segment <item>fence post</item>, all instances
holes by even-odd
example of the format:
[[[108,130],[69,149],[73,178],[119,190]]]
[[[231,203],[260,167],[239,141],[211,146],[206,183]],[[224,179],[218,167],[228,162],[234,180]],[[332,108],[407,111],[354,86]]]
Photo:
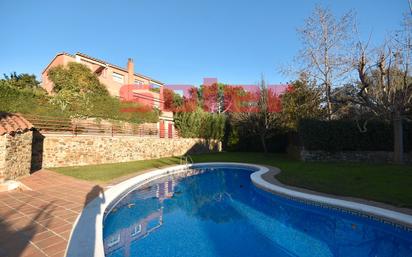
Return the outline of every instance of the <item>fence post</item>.
[[[72,132],[74,136],[77,136],[77,124],[75,124],[77,123],[73,124],[72,128],[73,126],[73,131]]]
[[[113,127],[113,123],[111,126],[111,135],[113,138],[113,132],[114,134]]]

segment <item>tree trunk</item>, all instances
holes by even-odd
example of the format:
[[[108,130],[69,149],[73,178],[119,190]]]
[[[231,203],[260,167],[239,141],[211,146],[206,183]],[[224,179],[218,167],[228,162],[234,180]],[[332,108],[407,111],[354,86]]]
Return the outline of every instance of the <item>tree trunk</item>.
[[[262,146],[264,153],[267,153],[268,152],[267,149],[265,137],[265,135],[261,134],[260,137]]]
[[[331,120],[332,118],[332,110],[331,93],[331,89],[330,85],[327,85],[326,87],[327,109],[328,120]]]
[[[332,120],[332,104],[330,98],[328,101],[328,119],[331,120]]]
[[[403,125],[402,118],[399,112],[396,112],[393,118],[394,140],[394,162],[399,164],[403,163],[404,159],[404,155],[403,136]]]

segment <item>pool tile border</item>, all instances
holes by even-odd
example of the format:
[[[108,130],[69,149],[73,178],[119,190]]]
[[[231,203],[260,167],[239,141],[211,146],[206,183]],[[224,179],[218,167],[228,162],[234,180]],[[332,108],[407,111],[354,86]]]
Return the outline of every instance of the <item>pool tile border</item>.
[[[372,220],[386,224],[394,226],[395,228],[399,228],[409,232],[412,232],[412,227],[394,222],[391,220],[376,216],[377,215],[372,215],[358,211],[346,208],[342,208],[334,205],[328,204],[324,204],[314,201],[307,200],[290,196],[288,195],[278,193],[270,191],[270,193],[272,193],[280,196],[287,199],[301,203],[307,205],[314,206],[326,209],[337,211],[344,213],[348,213],[352,215]]]

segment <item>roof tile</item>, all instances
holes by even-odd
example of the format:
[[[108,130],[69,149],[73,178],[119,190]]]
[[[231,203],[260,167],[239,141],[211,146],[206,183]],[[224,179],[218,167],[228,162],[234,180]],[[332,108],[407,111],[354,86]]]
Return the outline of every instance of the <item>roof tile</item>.
[[[6,134],[12,134],[20,132],[25,132],[33,128],[33,125],[19,114],[3,112],[0,112],[0,136]]]

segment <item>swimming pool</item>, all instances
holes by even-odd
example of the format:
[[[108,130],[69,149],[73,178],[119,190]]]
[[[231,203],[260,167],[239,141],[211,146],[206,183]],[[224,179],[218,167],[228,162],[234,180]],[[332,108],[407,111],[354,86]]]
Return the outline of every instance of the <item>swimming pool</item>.
[[[109,208],[104,220],[103,238],[105,255],[109,257],[126,256],[236,256],[341,256],[345,257],[358,256],[374,256],[403,257],[412,256],[412,232],[375,220],[332,209],[327,209],[289,199],[266,192],[256,187],[251,181],[250,175],[257,170],[252,167],[232,165],[206,165],[195,167],[189,170],[162,177],[142,185],[127,194],[113,206]]]

